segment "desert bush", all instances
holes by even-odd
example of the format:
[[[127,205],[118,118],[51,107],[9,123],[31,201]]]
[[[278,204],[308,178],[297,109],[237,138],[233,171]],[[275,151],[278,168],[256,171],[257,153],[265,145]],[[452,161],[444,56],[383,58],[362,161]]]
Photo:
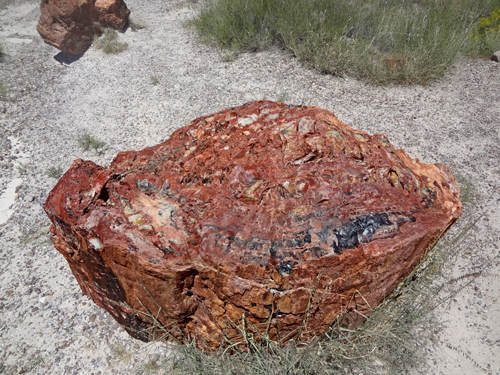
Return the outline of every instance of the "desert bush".
[[[500,50],[500,7],[493,10],[488,16],[479,19],[479,23],[472,34],[468,44],[469,52],[476,55],[490,57],[495,51]]]
[[[226,50],[253,51],[265,49],[273,45],[278,45],[291,52],[303,63],[325,73],[365,77],[375,83],[415,83],[424,84],[434,78],[442,76],[468,41],[480,18],[488,15],[496,6],[500,6],[500,0],[389,0],[385,1],[345,0],[217,0],[200,9],[196,18],[188,24],[196,28],[202,42],[217,45]]]

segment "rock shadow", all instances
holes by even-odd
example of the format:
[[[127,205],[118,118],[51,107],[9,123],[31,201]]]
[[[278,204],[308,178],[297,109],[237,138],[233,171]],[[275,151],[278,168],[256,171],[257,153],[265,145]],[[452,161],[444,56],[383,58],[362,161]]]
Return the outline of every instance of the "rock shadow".
[[[69,65],[78,60],[84,55],[84,53],[77,55],[73,55],[65,53],[61,51],[62,52],[60,52],[54,56],[54,59],[63,65]]]

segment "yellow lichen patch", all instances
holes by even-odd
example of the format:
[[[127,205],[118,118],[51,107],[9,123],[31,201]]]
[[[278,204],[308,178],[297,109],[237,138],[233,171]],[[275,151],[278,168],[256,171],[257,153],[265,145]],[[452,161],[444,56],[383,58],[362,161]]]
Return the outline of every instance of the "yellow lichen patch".
[[[392,169],[389,174],[389,178],[392,184],[397,187],[401,187],[402,186],[400,181],[401,169],[398,167],[393,167],[393,171]]]
[[[134,225],[141,226],[144,220],[144,219],[141,214],[136,214],[128,217],[128,220]]]
[[[389,177],[390,179],[392,184],[396,186],[397,185],[399,181],[398,182],[398,177],[397,173],[395,173],[394,171],[390,173]]]

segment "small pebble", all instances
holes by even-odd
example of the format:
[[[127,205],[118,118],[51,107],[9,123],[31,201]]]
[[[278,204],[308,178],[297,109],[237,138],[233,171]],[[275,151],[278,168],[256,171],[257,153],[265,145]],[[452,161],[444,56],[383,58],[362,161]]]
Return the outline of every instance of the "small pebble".
[[[152,354],[150,354],[149,357],[150,362],[156,363],[160,358],[160,355],[156,353]]]

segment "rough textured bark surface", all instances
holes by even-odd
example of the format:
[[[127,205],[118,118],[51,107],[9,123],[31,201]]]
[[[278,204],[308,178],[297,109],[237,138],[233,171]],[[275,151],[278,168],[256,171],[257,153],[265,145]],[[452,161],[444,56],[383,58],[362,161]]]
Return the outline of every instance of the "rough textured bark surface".
[[[94,34],[101,35],[103,28],[112,28],[120,31],[124,29],[128,22],[130,12],[123,0],[42,0],[40,5],[41,11],[41,15],[37,26],[37,30],[47,44],[51,45],[70,55],[79,55],[85,52],[91,46]]]
[[[409,157],[404,150],[395,150],[384,135],[378,134],[372,136],[343,124],[329,111],[315,107],[298,107],[266,101],[257,101],[197,119],[173,133],[170,139],[154,147],[119,153],[109,167],[101,167],[89,161],[76,160],[49,195],[44,208],[53,223],[51,231],[54,244],[67,260],[84,293],[105,309],[135,337],[145,340],[150,338],[148,313],[158,314],[158,319],[177,338],[196,337],[199,344],[217,348],[223,334],[237,341],[240,333],[231,325],[245,319],[246,326],[269,332],[271,338],[292,338],[301,332],[301,341],[326,331],[339,314],[347,312],[345,323],[351,327],[359,323],[359,314],[349,313],[355,309],[364,315],[382,300],[407,276],[429,248],[462,213],[459,191],[451,172],[441,164],[427,165]]]

